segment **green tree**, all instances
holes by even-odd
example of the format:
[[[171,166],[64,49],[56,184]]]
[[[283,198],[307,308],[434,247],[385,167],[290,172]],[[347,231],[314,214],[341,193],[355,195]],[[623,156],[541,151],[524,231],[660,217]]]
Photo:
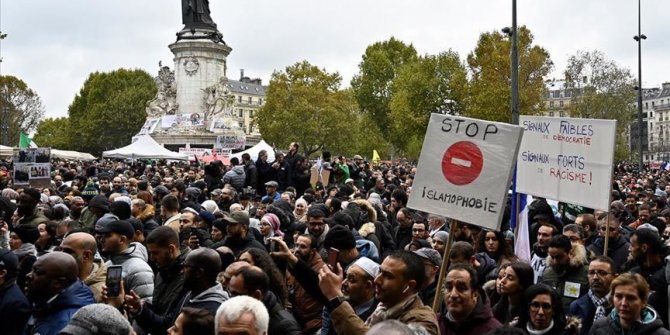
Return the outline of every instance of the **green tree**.
[[[388,134],[390,127],[390,104],[393,94],[393,82],[400,68],[403,64],[415,62],[418,57],[416,50],[412,45],[408,45],[392,37],[387,41],[375,43],[367,47],[362,61],[359,65],[359,73],[353,77],[351,84],[356,100],[361,111],[371,118],[382,134]]]
[[[28,87],[26,83],[17,77],[11,76],[0,76],[0,126],[7,124],[8,140],[10,142],[4,144],[11,146],[17,146],[21,132],[27,133],[35,129],[39,121],[44,115],[45,109],[41,99],[35,91]]]
[[[112,149],[130,143],[131,137],[139,131],[147,116],[145,109],[146,103],[155,96],[157,89],[153,78],[146,72],[142,70],[134,70],[120,69],[107,73],[97,72],[90,74],[84,85],[69,107],[69,125],[70,141],[73,149],[99,155],[102,151]]]
[[[507,122],[511,121],[511,91],[510,87],[511,75],[511,42],[509,38],[497,31],[481,33],[476,49],[467,56],[467,63],[471,74],[470,93],[465,114],[470,117],[494,121]],[[544,93],[544,77],[549,74],[553,66],[548,51],[539,46],[533,45],[533,35],[524,25],[518,29],[519,81],[519,110],[521,114],[533,114],[539,111]]]
[[[414,62],[402,65],[393,83],[392,88],[394,93],[390,102],[391,118],[389,136],[393,145],[400,150],[407,158],[414,159],[418,158],[431,113],[463,113],[468,84],[466,70],[457,53],[452,50],[435,55],[427,55],[418,59]]]
[[[617,134],[625,134],[635,110],[636,93],[633,89],[635,80],[629,69],[618,66],[615,62],[606,58],[605,54],[600,51],[579,51],[568,59],[565,75],[566,79],[566,88],[571,92],[570,114],[576,117],[602,119],[617,119]],[[617,142],[615,154],[615,159],[620,160],[627,159],[629,152],[625,136],[617,136]]]
[[[258,112],[255,121],[264,137],[267,141],[281,147],[285,147],[293,141],[298,142],[307,156],[326,148],[335,153],[345,153],[353,135],[356,130],[356,126],[350,123],[356,123],[356,104],[350,90],[340,90],[341,78],[338,73],[331,73],[312,65],[306,60],[287,67],[284,71],[274,72],[270,81],[265,104]]]
[[[66,150],[70,148],[70,139],[68,129],[69,125],[69,121],[67,117],[62,117],[58,118],[48,118],[43,120],[38,124],[36,132],[32,140],[40,147],[48,147]]]

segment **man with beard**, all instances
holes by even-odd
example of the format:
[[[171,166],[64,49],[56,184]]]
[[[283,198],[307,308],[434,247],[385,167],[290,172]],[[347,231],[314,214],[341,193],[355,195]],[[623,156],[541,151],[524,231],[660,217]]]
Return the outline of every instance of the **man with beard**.
[[[113,178],[112,183],[112,193],[118,193],[123,195],[127,195],[129,194],[128,190],[124,187],[124,183],[122,179],[118,176]]]
[[[619,220],[613,215],[609,214],[609,219],[606,217],[601,220],[598,225],[599,236],[592,244],[588,246],[587,250],[598,256],[603,255],[604,250],[607,225],[609,225],[609,238],[607,255],[612,258],[614,262],[618,267],[617,272],[622,273],[628,257],[630,244],[621,234],[621,225]]]
[[[446,305],[446,312],[442,311],[438,314],[441,335],[478,335],[485,334],[492,330],[502,326],[499,321],[495,318],[491,309],[489,300],[484,291],[480,288],[475,270],[467,264],[454,264],[450,269],[445,279],[444,294],[444,301]]]
[[[122,265],[124,276],[124,286],[125,292],[129,292],[133,291],[143,299],[151,298],[154,287],[153,283],[154,277],[153,271],[144,258],[145,257],[137,245],[130,246],[135,232],[132,224],[127,221],[121,220],[115,220],[97,228],[96,233],[102,235],[101,243],[102,247],[102,252],[110,255],[109,261],[105,264],[109,267],[113,265]]]
[[[227,223],[227,236],[223,244],[225,246],[232,250],[237,258],[243,250],[250,248],[254,248],[266,251],[264,245],[257,241],[249,230],[249,224],[250,220],[247,212],[243,211],[236,211],[229,216],[224,218]]]
[[[581,335],[587,335],[594,321],[608,315],[612,308],[609,302],[609,298],[610,284],[618,275],[616,266],[611,258],[604,256],[596,256],[590,263],[588,268],[589,292],[570,304],[569,314],[578,317],[582,320]]]
[[[323,305],[314,297],[308,293],[287,270],[287,283],[291,297],[293,308],[293,315],[300,324],[302,328],[303,333],[313,333],[322,327],[322,316]],[[295,243],[294,255],[307,264],[313,271],[318,272],[324,264],[324,263],[318,252],[316,239],[311,234],[299,235]]]
[[[79,272],[78,277],[92,290],[96,302],[102,302],[102,291],[106,281],[107,267],[102,261],[95,259],[97,251],[97,244],[95,238],[90,234],[83,232],[77,232],[68,235],[61,243],[60,250],[73,256],[77,262]]]
[[[666,267],[664,259],[667,253],[664,245],[658,233],[650,229],[642,228],[634,231],[631,236],[629,249],[630,253],[629,258],[636,265],[629,271],[643,276],[649,284],[651,290],[651,294],[648,298],[648,304],[659,312],[659,318],[661,318],[666,328],[668,327],[668,287],[668,283],[666,279]]]
[[[434,313],[430,307],[424,305],[418,295],[418,291],[425,281],[425,271],[420,257],[410,251],[398,250],[389,255],[381,264],[379,273],[375,278],[375,298],[379,301],[379,305],[366,322],[358,318],[351,304],[345,300],[341,290],[342,282],[342,269],[338,265],[337,274],[330,270],[328,266],[323,266],[319,274],[319,285],[324,295],[330,302],[332,324],[338,334],[363,334],[372,326],[387,319],[396,319],[404,323],[414,324],[424,328],[427,333],[434,335],[439,334],[438,327]]]
[[[537,242],[533,246],[531,260],[531,264],[530,264],[534,271],[534,284],[539,282],[546,266],[546,260],[548,253],[549,244],[553,236],[558,234],[557,228],[551,224],[544,222],[540,222],[537,233]]]
[[[70,210],[69,217],[70,221],[78,221],[81,217],[82,212],[85,207],[85,202],[83,198],[79,196],[76,196],[71,199],[70,204]]]
[[[342,292],[346,300],[351,306],[359,318],[364,321],[368,319],[377,308],[378,302],[375,298],[375,286],[374,281],[379,271],[379,264],[378,264],[366,257],[361,257],[346,270],[346,275],[342,284]],[[323,319],[324,327],[322,331],[332,335],[336,333],[330,315],[330,310],[325,310]]]
[[[183,266],[185,255],[180,252],[179,236],[169,227],[161,226],[150,233],[147,239],[147,246],[151,259],[158,268],[154,283],[154,289],[151,302],[141,302],[141,306],[134,305],[129,308],[140,311],[134,316],[139,326],[148,333],[157,334],[164,334],[176,319],[181,308],[180,303],[185,293],[183,289],[184,281]],[[141,301],[131,294],[131,301],[136,302]]]
[[[411,211],[407,208],[403,207],[398,210],[396,216],[397,226],[395,230],[395,239],[396,243],[395,246],[396,250],[404,249],[412,240],[412,229],[413,221]]]
[[[546,267],[542,275],[541,282],[554,288],[561,296],[564,310],[569,310],[570,303],[588,292],[588,269],[589,267],[585,248],[579,243],[572,244],[569,237],[562,235],[553,236],[549,244],[547,261],[548,267]]]
[[[111,179],[109,175],[105,174],[101,174],[98,179],[99,190],[100,194],[104,195],[107,199],[113,193],[111,187]]]
[[[41,194],[38,190],[31,188],[26,188],[19,196],[17,204],[17,212],[20,218],[17,223],[17,225],[29,225],[37,227],[40,223],[44,223],[49,220],[37,209],[37,205],[40,201]]]
[[[27,297],[34,305],[33,313],[26,326],[25,334],[55,335],[66,326],[72,317],[81,307],[95,303],[93,295],[88,287],[77,278],[78,272],[76,260],[71,256],[62,252],[51,252],[40,257],[33,265],[32,272],[28,273],[27,290]]]
[[[327,233],[329,229],[329,227],[324,220],[326,215],[322,209],[318,207],[311,207],[307,213],[307,228],[305,233],[310,234],[316,238],[317,242],[317,248],[320,254]]]
[[[220,199],[217,203],[220,210],[225,212],[229,212],[231,205],[237,203],[237,192],[234,188],[230,187],[224,187],[221,191]]]

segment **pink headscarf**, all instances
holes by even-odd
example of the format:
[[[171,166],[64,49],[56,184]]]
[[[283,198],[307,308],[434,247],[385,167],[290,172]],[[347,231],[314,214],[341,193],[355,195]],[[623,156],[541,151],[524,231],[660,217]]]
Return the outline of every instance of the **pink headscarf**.
[[[267,213],[262,217],[261,221],[265,221],[271,224],[273,235],[283,237],[284,233],[280,230],[280,221],[278,217],[278,216],[272,213]]]

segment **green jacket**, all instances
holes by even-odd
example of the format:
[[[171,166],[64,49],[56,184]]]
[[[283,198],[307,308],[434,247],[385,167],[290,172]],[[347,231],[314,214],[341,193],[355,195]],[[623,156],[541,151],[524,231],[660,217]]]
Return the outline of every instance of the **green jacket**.
[[[570,303],[576,300],[583,295],[587,293],[589,289],[588,274],[588,261],[585,247],[580,244],[573,244],[573,247],[569,254],[569,265],[561,270],[551,266],[551,255],[547,259],[547,265],[541,278],[541,283],[546,284],[554,288],[562,298],[562,301],[565,311],[568,311]]]

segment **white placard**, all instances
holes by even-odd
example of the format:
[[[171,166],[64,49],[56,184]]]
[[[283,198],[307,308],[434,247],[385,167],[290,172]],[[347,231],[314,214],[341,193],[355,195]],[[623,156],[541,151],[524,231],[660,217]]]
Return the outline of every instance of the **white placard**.
[[[520,192],[601,210],[609,210],[609,204],[614,153],[616,128],[616,120],[606,120],[528,116],[520,116],[520,124],[525,130],[517,161],[517,190]]]
[[[443,215],[447,217],[490,229],[499,230],[522,133],[520,126],[447,115],[432,114],[424,141],[409,201],[408,207],[430,213]]]

